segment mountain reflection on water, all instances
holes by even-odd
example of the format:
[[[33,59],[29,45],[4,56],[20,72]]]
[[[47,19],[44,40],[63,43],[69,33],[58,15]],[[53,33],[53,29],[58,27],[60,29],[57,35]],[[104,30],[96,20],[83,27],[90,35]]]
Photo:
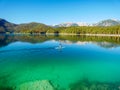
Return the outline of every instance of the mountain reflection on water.
[[[51,35],[45,36],[47,35],[0,35],[0,47],[2,47],[14,42],[20,41],[22,42],[26,42],[34,44],[38,43],[42,43],[49,40],[55,40],[61,42],[61,43],[72,44],[84,45],[90,43],[92,43],[101,47],[106,48],[114,48],[119,47],[120,43],[120,37],[113,37],[97,36],[87,36],[81,35],[83,36],[71,35],[66,35],[68,36],[64,35],[58,36]]]

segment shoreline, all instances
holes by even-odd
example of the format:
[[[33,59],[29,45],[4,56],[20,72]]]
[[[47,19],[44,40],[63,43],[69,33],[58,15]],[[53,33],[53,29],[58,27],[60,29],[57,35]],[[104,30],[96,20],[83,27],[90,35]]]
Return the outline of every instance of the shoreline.
[[[14,33],[10,34],[4,33],[5,34],[0,33],[0,35],[67,35],[65,36],[70,35],[83,36],[102,36],[107,37],[111,36],[114,37],[112,36],[116,37],[120,37],[120,34],[82,34],[68,33],[48,33],[44,34],[36,33],[31,34],[29,33]]]
[[[14,33],[14,35],[67,35],[65,36],[70,35],[79,35],[92,36],[113,36],[117,37],[115,36],[120,37],[120,34],[79,34],[67,33],[57,33],[59,34],[51,33],[42,34],[38,33],[31,34],[29,33]]]
[[[120,34],[77,34],[65,33],[61,33],[58,35],[79,35],[92,36],[115,36],[120,37]]]

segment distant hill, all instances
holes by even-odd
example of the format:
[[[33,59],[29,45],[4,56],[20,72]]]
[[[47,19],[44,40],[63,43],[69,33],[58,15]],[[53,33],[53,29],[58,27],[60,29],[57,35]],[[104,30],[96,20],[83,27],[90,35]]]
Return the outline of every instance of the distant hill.
[[[96,26],[111,26],[120,25],[120,21],[119,20],[107,19],[109,20],[104,20],[99,22],[93,25]]]
[[[10,33],[14,32],[14,27],[18,26],[17,25],[9,22],[5,20],[0,18],[0,33],[10,32]]]
[[[20,33],[18,32],[23,33],[38,33],[47,32],[47,30],[52,30],[53,28],[44,24],[40,23],[33,22],[31,23],[21,24],[15,27],[15,32]]]

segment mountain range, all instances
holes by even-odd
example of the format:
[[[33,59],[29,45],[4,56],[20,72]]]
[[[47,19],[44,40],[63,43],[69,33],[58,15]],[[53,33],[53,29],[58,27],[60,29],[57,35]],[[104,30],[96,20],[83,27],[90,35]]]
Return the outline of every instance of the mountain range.
[[[72,23],[71,22],[67,23],[63,23],[55,25],[49,26],[51,25],[47,25],[40,23],[35,23],[37,22],[22,24],[15,24],[8,21],[4,19],[0,19],[0,33],[10,32],[11,33],[15,31],[19,32],[19,30],[21,30],[26,31],[24,30],[29,31],[31,30],[31,32],[34,31],[37,32],[35,33],[39,32],[40,29],[42,31],[50,29],[52,30],[52,28],[63,27],[80,26],[113,26],[120,25],[120,21],[118,20],[111,19],[103,20],[97,23],[91,24],[86,23],[82,22]]]
[[[71,23],[73,22],[63,23],[55,25],[52,26],[55,27],[64,27],[77,26],[111,26],[120,25],[120,21],[118,20],[110,19],[106,19],[108,20],[103,20],[99,22],[91,24],[83,22]]]

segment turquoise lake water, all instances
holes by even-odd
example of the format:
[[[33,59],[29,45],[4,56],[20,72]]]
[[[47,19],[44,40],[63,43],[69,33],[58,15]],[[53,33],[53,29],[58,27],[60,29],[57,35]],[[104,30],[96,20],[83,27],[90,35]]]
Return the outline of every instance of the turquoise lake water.
[[[72,84],[81,81],[79,80],[88,79],[89,81],[108,82],[116,83],[114,82],[120,82],[120,50],[119,37],[98,37],[76,36],[39,36],[20,35],[16,36],[12,35],[1,35],[0,38],[0,87],[2,88],[6,88],[5,90],[9,87],[13,88],[25,83],[38,81],[41,80],[49,80],[52,86],[53,86],[57,89],[62,90],[68,90]],[[26,89],[19,89],[22,90],[28,90]],[[76,90],[80,90],[78,89],[73,89]],[[13,89],[8,89],[11,90]],[[103,89],[98,89],[101,90]],[[106,89],[109,90],[111,89]]]

